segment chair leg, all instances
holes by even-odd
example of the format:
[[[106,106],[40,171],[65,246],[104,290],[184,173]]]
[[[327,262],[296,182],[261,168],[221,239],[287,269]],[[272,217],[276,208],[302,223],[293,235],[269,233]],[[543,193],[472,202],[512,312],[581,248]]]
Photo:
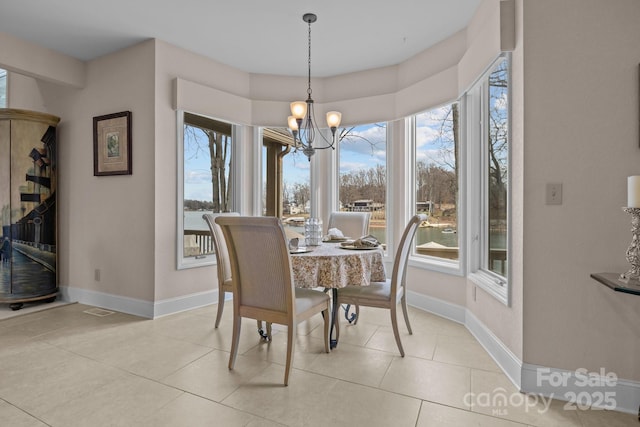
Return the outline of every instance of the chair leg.
[[[330,352],[329,334],[330,326],[330,311],[328,306],[327,309],[323,310],[322,313],[324,321],[324,336],[325,348],[325,352],[328,353]]]
[[[296,329],[295,325],[289,325],[287,329],[288,330],[287,335],[288,333],[287,340],[287,351],[285,371],[284,381],[284,385],[288,386],[289,375],[292,364],[295,347],[295,341]]]
[[[215,328],[218,328],[221,320],[224,308],[225,298],[225,293],[223,289],[222,291],[222,286],[219,286],[219,299],[216,318],[215,323]]]
[[[412,330],[409,319],[408,314],[406,299],[406,294],[402,294],[401,300],[402,308],[406,326],[410,335],[412,334]]]
[[[355,307],[355,319],[353,323],[353,325],[357,325],[358,320],[360,315],[359,314],[359,305],[356,304]]]
[[[337,312],[334,314],[336,315],[331,317],[332,321],[333,321],[333,325],[335,329],[335,341],[338,342],[339,342],[340,325],[340,317]]]
[[[403,358],[405,356],[404,352],[399,333],[397,321],[397,315],[396,306],[392,306],[390,310],[392,327],[393,329],[395,339],[400,353]]]
[[[237,354],[238,350],[239,342],[241,327],[241,316],[236,316],[234,312],[233,325],[232,342],[229,361],[229,368],[231,371],[234,367]]]

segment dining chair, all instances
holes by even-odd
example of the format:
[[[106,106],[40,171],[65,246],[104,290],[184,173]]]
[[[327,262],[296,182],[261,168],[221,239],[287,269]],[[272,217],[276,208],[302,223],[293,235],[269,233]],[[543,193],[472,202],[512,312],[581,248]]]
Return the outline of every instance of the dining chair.
[[[233,304],[233,333],[229,364],[229,369],[233,369],[237,355],[240,336],[241,322],[242,317],[270,322],[287,326],[287,351],[284,382],[287,386],[294,353],[297,324],[308,319],[317,313],[322,313],[324,320],[324,331],[325,351],[329,354],[330,297],[324,292],[301,288],[295,288],[288,245],[281,221],[275,217],[240,217],[221,216],[215,219],[224,234],[230,259],[233,279],[235,286]]]
[[[369,234],[369,225],[371,216],[371,212],[332,212],[330,215],[328,224],[327,233],[332,228],[336,228],[340,230],[344,236],[356,239]],[[349,305],[345,309],[345,317],[350,323],[355,322],[356,324],[360,315],[359,310],[359,306],[356,304],[354,309],[355,313],[350,316],[349,313]]]
[[[332,212],[329,218],[327,231],[332,228],[337,228],[342,232],[344,236],[356,239],[369,234],[369,224],[371,216],[371,212]]]
[[[224,308],[225,300],[225,293],[233,293],[233,284],[230,261],[223,233],[219,226],[215,223],[215,219],[220,216],[239,216],[238,212],[231,212],[227,213],[221,213],[203,214],[202,218],[205,220],[209,228],[213,242],[217,266],[218,286],[218,305],[215,323],[215,328],[219,327]]]
[[[226,292],[233,293],[233,284],[231,268],[228,252],[224,236],[221,229],[215,222],[215,218],[221,216],[239,216],[238,212],[221,213],[203,214],[203,218],[209,227],[214,246],[217,268],[218,281],[219,287],[218,306],[215,324],[215,328],[218,328],[223,313],[225,301],[225,296]],[[257,320],[257,327],[259,335],[268,342],[272,336],[271,324],[267,322],[265,329],[263,329],[262,320]]]
[[[351,285],[337,289],[337,304],[353,304],[357,306],[365,306],[389,309],[395,340],[402,357],[404,357],[404,351],[398,330],[397,317],[397,304],[401,303],[405,321],[409,334],[413,334],[408,316],[406,301],[406,268],[412,241],[418,227],[422,221],[426,220],[427,216],[423,214],[419,214],[412,217],[405,229],[401,238],[395,255],[392,276],[384,282],[373,282],[368,286],[361,286]],[[339,320],[336,318],[336,336],[339,337]]]

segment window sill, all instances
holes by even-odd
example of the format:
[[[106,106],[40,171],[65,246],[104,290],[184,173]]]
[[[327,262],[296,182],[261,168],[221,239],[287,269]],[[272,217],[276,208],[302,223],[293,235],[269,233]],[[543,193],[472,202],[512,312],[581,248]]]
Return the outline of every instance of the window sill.
[[[414,255],[409,257],[409,266],[419,268],[425,270],[433,271],[451,275],[462,276],[464,275],[459,261],[433,257],[423,256],[416,256]]]
[[[474,283],[494,297],[505,305],[509,307],[509,302],[507,290],[508,286],[507,282],[494,276],[482,271],[477,271],[468,275],[468,278]]]
[[[202,258],[198,258],[194,257],[184,258],[178,261],[177,269],[181,270],[200,267],[216,265],[215,255],[207,255]]]

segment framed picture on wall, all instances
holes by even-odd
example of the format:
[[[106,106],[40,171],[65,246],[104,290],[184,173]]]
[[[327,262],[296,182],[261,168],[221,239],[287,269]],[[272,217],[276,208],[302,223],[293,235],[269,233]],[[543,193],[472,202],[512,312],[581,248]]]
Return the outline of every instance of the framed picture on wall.
[[[94,176],[113,175],[132,175],[132,148],[131,125],[131,111],[122,112],[99,116],[93,118],[94,145]]]

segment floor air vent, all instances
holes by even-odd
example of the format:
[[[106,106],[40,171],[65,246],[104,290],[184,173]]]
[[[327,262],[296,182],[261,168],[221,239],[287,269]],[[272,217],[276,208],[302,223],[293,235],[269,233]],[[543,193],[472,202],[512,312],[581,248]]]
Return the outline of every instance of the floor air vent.
[[[112,311],[107,310],[99,308],[90,308],[92,309],[85,310],[84,313],[90,314],[95,316],[102,317],[114,314],[114,312]]]

